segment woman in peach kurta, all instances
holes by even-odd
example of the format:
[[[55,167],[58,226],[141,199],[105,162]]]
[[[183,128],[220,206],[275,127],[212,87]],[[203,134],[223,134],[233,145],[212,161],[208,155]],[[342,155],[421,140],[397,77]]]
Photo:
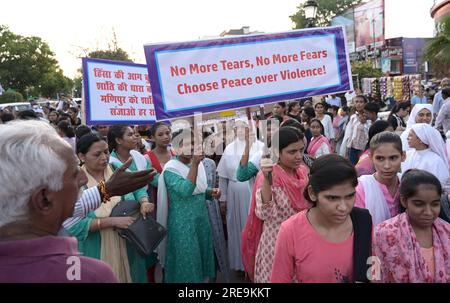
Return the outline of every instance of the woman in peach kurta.
[[[367,210],[354,207],[355,199],[355,189],[357,182],[356,171],[350,161],[332,153],[319,158],[314,162],[309,175],[309,181],[303,196],[314,206],[291,217],[281,224],[277,238],[270,281],[276,283],[289,283],[293,282],[310,283],[367,282],[367,273],[368,269],[367,260],[371,253],[372,227],[370,214]]]
[[[272,278],[271,282],[282,283],[291,283],[295,281],[299,283],[348,283],[354,281],[353,272],[353,253],[354,237],[353,233],[345,239],[338,243],[334,243],[322,237],[311,224],[307,216],[309,210],[305,210],[286,220],[281,226],[280,232],[277,241],[277,256],[273,265]],[[285,252],[281,255],[279,251]]]
[[[310,207],[309,202],[302,197],[302,193],[308,181],[308,169],[302,161],[304,148],[303,135],[295,129],[290,127],[283,127],[274,135],[279,137],[279,145],[276,153],[280,153],[278,162],[275,166],[265,165],[264,161],[270,159],[263,159],[261,162],[261,171],[257,176],[255,196],[256,206],[254,213],[259,220],[263,221],[261,237],[257,247],[254,271],[254,282],[259,283],[267,283],[270,279],[274,254],[276,239],[281,223],[298,212]],[[270,181],[269,172],[272,172],[272,184]]]

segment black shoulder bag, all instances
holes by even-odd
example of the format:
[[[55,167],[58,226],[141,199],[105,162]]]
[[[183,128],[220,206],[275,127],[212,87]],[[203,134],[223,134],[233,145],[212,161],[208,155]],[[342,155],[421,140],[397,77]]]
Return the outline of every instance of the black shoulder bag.
[[[137,201],[129,200],[118,202],[118,204],[113,208],[110,217],[125,217],[129,216],[134,217],[138,214],[138,219],[126,229],[118,229],[119,235],[124,238],[134,246],[140,254],[144,256],[149,255],[153,252],[166,235],[166,229],[155,220],[149,216],[144,220],[140,213],[140,205]]]
[[[370,265],[366,263],[368,259],[372,254],[372,219],[370,214],[368,210],[356,207],[355,206],[350,214],[353,225],[354,234],[353,257],[353,274],[355,282],[369,282],[367,275]]]

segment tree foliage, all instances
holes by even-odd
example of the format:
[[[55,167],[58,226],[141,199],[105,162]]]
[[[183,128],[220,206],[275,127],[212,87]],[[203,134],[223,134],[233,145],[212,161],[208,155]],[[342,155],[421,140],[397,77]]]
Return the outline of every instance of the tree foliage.
[[[339,15],[343,14],[347,10],[352,7],[362,2],[362,0],[317,0],[318,7],[317,11],[317,15],[315,21],[315,26],[320,27],[325,26],[329,26],[332,18]],[[290,19],[295,23],[294,29],[301,29],[307,27],[308,21],[305,16],[304,8],[304,4],[297,6],[298,10],[294,15],[290,15]]]
[[[40,95],[51,97],[60,92],[70,92],[71,88],[71,80],[64,76],[48,44],[39,37],[25,37],[11,32],[7,26],[0,25],[0,80],[5,89],[10,88],[15,89],[23,95],[33,95],[36,97]]]
[[[380,69],[373,68],[372,62],[370,61],[355,61],[351,63],[351,66],[352,74],[358,74],[360,79],[365,78],[378,78],[382,76],[382,73]]]
[[[23,96],[19,93],[12,90],[9,90],[0,95],[0,104],[3,103],[24,102],[23,101]]]
[[[430,62],[434,72],[436,76],[441,77],[450,76],[450,15],[449,17],[444,18],[442,22],[439,26],[439,30],[437,35],[429,41],[427,45],[426,45],[424,57]]]
[[[105,59],[119,61],[124,61],[133,62],[129,57],[128,53],[122,49],[120,48],[116,48],[118,49],[108,50],[97,50],[89,53],[88,57],[92,58]]]
[[[92,51],[88,49],[83,49],[86,57],[92,58],[103,59],[107,60],[120,61],[133,62],[129,55],[126,51],[119,47],[118,43],[117,36],[113,29],[113,36],[112,40],[108,44],[108,49],[103,50],[99,49]],[[82,67],[78,71],[78,75],[73,79],[74,91],[74,97],[81,97],[82,93]]]
[[[122,61],[133,62],[133,61],[129,56],[127,52],[118,46],[118,41],[117,36],[114,30],[113,31],[113,36],[112,40],[108,43],[108,49],[104,50],[97,50],[90,52],[89,51],[88,57],[92,58],[105,59],[117,61]]]
[[[74,98],[81,98],[82,96],[82,77],[83,76],[79,75],[75,77],[73,81],[74,81]]]

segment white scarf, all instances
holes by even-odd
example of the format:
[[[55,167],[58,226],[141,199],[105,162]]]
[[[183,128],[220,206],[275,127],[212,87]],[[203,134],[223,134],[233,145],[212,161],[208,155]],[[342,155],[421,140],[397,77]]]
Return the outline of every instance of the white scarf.
[[[139,171],[146,170],[147,168],[147,164],[149,164],[149,160],[144,156],[138,152],[134,150],[130,150],[130,154],[136,166],[138,172]],[[119,167],[123,165],[123,163],[117,158],[111,155],[109,159],[109,164],[114,164],[118,166]],[[125,171],[132,172],[129,168]],[[146,184],[145,189],[149,188]]]
[[[131,150],[130,153],[131,157],[132,157],[134,162],[136,166],[138,171],[146,170],[148,161],[147,160],[143,155],[138,152],[134,150]],[[113,156],[110,156],[109,163],[118,165],[120,167],[123,163],[117,158]],[[127,171],[131,171],[129,170],[127,169]]]
[[[339,153],[341,156],[346,157],[348,153],[349,145],[348,145],[352,135],[353,129],[355,124],[358,120],[358,114],[356,113],[350,117],[346,126],[345,127],[344,131],[344,135],[340,148]]]
[[[177,174],[186,179],[190,169],[191,168],[181,162],[177,159],[172,159],[166,163],[162,172],[159,177],[158,181],[157,202],[157,221],[163,226],[167,229],[167,223],[169,202],[169,198],[164,178],[164,172],[167,170]],[[205,193],[208,185],[207,184],[206,172],[204,166],[202,162],[200,162],[198,168],[196,183],[196,187],[192,195],[196,195],[200,194]],[[161,266],[164,267],[165,265],[166,245],[167,246],[166,237],[160,243],[156,250],[157,251]]]
[[[378,183],[373,175],[363,175],[358,178],[358,183],[360,181],[363,186],[365,195],[365,203],[366,209],[368,209],[372,217],[373,225],[375,226],[384,221],[391,218],[391,214],[385,197]],[[401,174],[398,174],[399,179]]]

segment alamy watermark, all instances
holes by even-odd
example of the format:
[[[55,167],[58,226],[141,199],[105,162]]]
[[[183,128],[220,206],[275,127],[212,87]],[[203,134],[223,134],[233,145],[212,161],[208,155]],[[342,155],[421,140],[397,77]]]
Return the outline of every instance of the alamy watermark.
[[[81,281],[81,259],[77,256],[71,256],[67,258],[66,263],[68,266],[66,273],[66,277],[68,281]],[[367,260],[366,264],[371,265],[367,271],[367,279],[370,281],[381,281],[381,262],[379,258],[375,256],[370,256]]]
[[[68,268],[66,272],[66,277],[68,281],[81,281],[81,261],[79,257],[80,256],[69,256],[71,257],[67,258],[66,263],[68,266]]]
[[[179,148],[183,145],[186,151],[192,150],[195,156],[201,153],[207,156],[218,155],[222,155],[224,151],[224,142],[226,147],[236,139],[245,140],[245,135],[246,129],[249,129],[249,137],[250,142],[254,142],[258,140],[263,143],[265,147],[277,147],[278,145],[278,137],[274,135],[279,128],[280,124],[278,119],[258,120],[257,125],[255,120],[248,120],[247,117],[238,117],[235,119],[231,119],[224,121],[203,121],[203,117],[200,112],[193,117],[193,121],[178,119],[173,122],[173,125],[182,125],[182,131],[186,133],[173,139],[172,145],[175,149]],[[186,137],[190,134],[191,130],[194,135],[193,141],[185,142]],[[270,151],[266,148],[266,152]]]

